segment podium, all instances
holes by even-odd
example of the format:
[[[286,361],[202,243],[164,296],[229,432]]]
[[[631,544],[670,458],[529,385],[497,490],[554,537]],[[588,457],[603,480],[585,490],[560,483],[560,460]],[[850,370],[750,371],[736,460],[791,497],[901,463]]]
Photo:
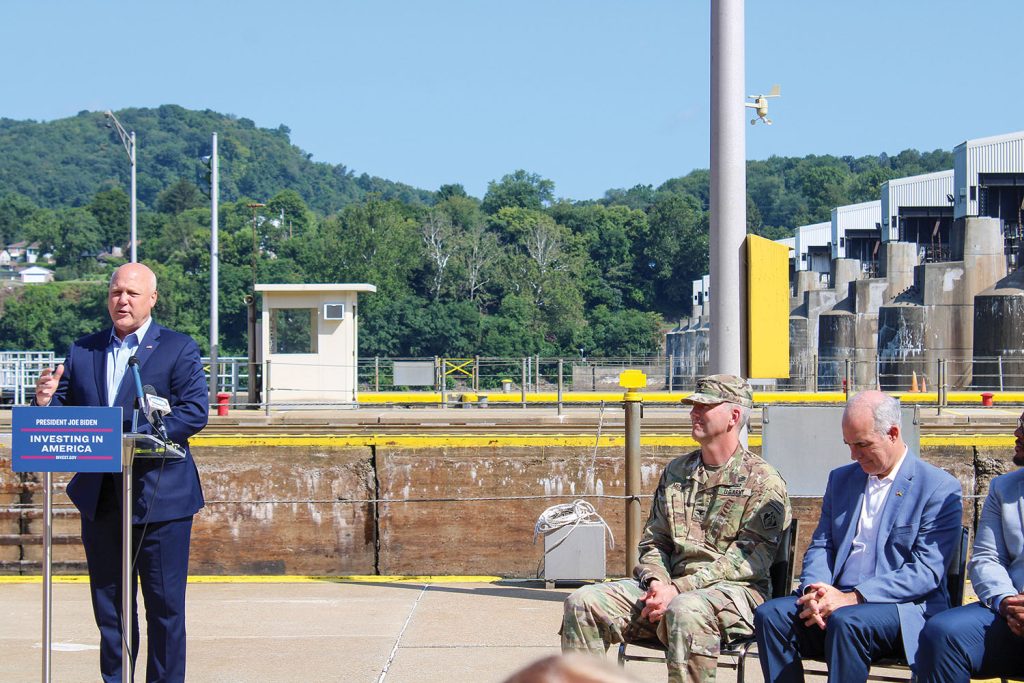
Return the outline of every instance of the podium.
[[[183,449],[174,443],[166,442],[156,435],[130,432],[123,434],[121,454],[122,490],[122,559],[121,568],[122,590],[122,682],[127,683],[133,680],[132,641],[132,627],[134,583],[133,578],[133,469],[135,460],[181,460],[186,457]]]
[[[139,411],[133,411],[133,432],[123,433],[121,407],[15,406],[12,411],[12,469],[16,472],[45,472],[44,484],[42,659],[42,682],[50,682],[52,640],[52,472],[122,473],[122,625],[122,680],[126,683],[132,680],[133,669],[131,644],[133,583],[132,551],[133,547],[133,467],[136,460],[181,460],[186,458],[184,449],[155,435],[135,432]]]

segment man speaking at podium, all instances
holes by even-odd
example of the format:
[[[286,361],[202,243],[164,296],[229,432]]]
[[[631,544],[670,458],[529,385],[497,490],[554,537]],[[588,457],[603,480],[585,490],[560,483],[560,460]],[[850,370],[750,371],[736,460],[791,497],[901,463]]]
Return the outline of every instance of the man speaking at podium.
[[[168,437],[185,449],[185,460],[146,459],[135,462],[133,473],[133,572],[140,582],[146,611],[148,638],[147,682],[179,682],[185,680],[185,599],[192,517],[204,504],[197,468],[188,447],[188,439],[206,426],[208,418],[208,391],[197,344],[191,337],[165,328],[153,321],[150,313],[158,298],[156,275],[143,264],[129,263],[116,268],[109,283],[108,308],[113,326],[75,341],[64,364],[43,371],[36,383],[34,404],[41,406],[121,406],[124,412],[124,431],[129,433],[136,392],[129,359],[135,356],[142,381],[170,402],[171,412],[164,420]],[[104,682],[122,682],[121,583],[121,474],[77,473],[66,490],[81,514],[82,538],[86,554],[94,615],[101,634],[100,666]],[[134,663],[139,643],[138,614],[132,614],[132,650]],[[151,425],[142,417],[137,431],[153,433]]]

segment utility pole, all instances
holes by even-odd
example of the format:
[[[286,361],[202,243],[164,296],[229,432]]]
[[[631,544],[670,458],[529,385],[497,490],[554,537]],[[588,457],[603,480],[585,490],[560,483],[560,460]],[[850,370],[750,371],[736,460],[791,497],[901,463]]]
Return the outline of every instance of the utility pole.
[[[130,166],[130,261],[133,263],[137,262],[137,196],[136,173],[136,140],[135,131],[127,132],[111,110],[107,110],[104,115],[107,119],[107,127],[115,129],[129,158]]]
[[[747,377],[746,307],[747,302],[744,241],[746,236],[745,111],[744,79],[745,75],[744,0],[711,0],[711,144],[710,167],[710,288],[712,293],[710,311],[710,374],[727,373]]]
[[[252,253],[251,257],[252,287],[251,293],[245,299],[248,310],[248,358],[249,370],[248,393],[247,401],[254,410],[260,402],[260,393],[257,381],[258,367],[256,357],[256,310],[255,303],[257,276],[257,256],[258,252],[257,223],[258,209],[266,207],[261,203],[251,203],[247,205],[253,212],[252,225]]]
[[[211,230],[210,303],[210,366],[209,401],[210,405],[216,405],[219,380],[219,238],[219,170],[217,133],[212,134],[210,166]]]

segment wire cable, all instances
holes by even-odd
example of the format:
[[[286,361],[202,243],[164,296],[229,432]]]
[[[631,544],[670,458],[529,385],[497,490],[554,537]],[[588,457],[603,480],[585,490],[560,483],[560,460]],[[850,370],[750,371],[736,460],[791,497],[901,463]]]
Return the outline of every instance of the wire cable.
[[[604,528],[609,538],[610,546],[614,550],[614,536],[608,524],[597,512],[591,503],[581,499],[577,499],[571,503],[560,504],[549,507],[539,516],[534,528],[534,544],[540,535],[546,535],[567,526],[572,527],[555,545],[545,550],[546,554],[562,543],[578,526],[585,523],[589,524],[600,523]]]

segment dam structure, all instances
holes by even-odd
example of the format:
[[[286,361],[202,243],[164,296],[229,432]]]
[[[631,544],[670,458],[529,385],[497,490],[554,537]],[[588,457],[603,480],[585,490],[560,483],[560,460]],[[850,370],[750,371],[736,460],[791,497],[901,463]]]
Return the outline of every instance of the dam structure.
[[[782,389],[811,391],[874,388],[897,392],[933,388],[949,391],[976,389],[1009,390],[1024,386],[1020,315],[1024,292],[1020,269],[1024,249],[1024,131],[964,141],[954,148],[954,169],[890,180],[881,185],[878,200],[833,208],[829,222],[795,226],[792,238],[778,241],[792,244],[790,271],[790,376],[767,382]],[[681,371],[698,366],[699,354],[688,340],[715,324],[695,302],[694,315],[671,332],[666,347],[672,365]]]

